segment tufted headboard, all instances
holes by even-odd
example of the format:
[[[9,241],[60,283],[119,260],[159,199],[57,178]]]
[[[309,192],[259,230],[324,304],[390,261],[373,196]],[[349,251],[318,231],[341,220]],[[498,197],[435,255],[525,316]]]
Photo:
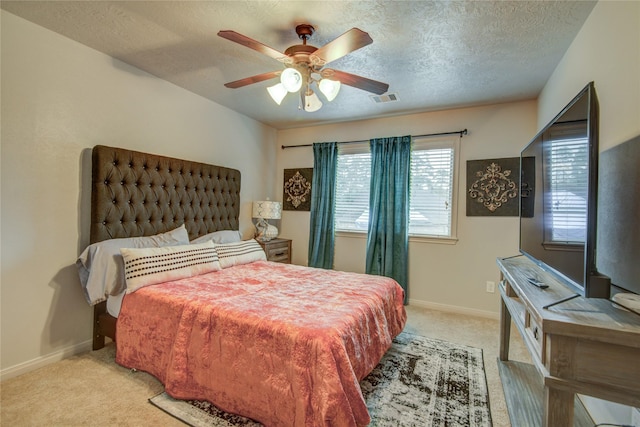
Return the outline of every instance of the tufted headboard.
[[[98,145],[92,150],[92,185],[90,243],[116,238],[153,235],[171,230],[184,223],[191,239],[215,231],[228,229],[239,230],[240,190],[240,171],[234,169],[117,148]]]

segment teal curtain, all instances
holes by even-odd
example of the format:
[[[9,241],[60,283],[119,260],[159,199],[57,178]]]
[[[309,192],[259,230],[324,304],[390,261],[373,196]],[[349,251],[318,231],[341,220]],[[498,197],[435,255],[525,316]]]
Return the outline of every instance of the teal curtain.
[[[308,258],[308,266],[315,267],[333,269],[335,231],[334,216],[336,177],[338,150],[336,141],[326,143],[313,143],[314,163],[312,186],[309,245]]]
[[[405,305],[407,301],[408,269],[408,230],[410,186],[411,136],[374,139],[370,140],[371,156],[371,177],[369,206],[370,210],[366,254],[366,272],[370,274],[382,275],[395,279],[405,291]]]

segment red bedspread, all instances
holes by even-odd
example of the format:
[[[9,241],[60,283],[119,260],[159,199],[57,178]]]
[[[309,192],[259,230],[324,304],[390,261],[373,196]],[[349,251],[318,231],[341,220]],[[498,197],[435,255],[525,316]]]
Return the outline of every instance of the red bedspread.
[[[167,392],[175,398],[209,400],[225,411],[244,415],[269,426],[344,426],[367,425],[370,419],[358,382],[374,368],[406,323],[402,288],[389,278],[260,261],[200,276],[143,288],[125,297],[117,324],[117,362],[124,366],[149,372],[163,383]]]

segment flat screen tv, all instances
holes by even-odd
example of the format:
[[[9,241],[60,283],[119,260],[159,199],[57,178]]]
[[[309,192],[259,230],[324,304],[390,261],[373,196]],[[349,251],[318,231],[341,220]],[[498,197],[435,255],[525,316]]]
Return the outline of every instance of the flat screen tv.
[[[591,82],[546,126],[532,140],[521,152],[520,161],[521,168],[520,195],[520,252],[535,261],[542,268],[555,274],[585,297],[609,298],[610,284],[607,278],[597,273],[595,259],[598,168],[598,104],[593,82]]]

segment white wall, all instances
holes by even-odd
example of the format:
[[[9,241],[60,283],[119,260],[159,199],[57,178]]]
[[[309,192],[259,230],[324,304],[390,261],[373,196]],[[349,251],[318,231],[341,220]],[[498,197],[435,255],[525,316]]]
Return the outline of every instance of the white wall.
[[[599,136],[600,152],[606,150],[640,135],[640,2],[608,1],[600,1],[594,8],[590,15],[544,88],[539,98],[538,115],[539,119],[538,128],[542,127],[559,112],[561,108],[589,82],[594,81],[600,107]],[[591,398],[583,397],[586,406],[596,423],[606,422],[624,424],[632,424],[632,412],[630,407],[614,404]]]
[[[330,141],[366,140],[370,138],[411,134],[415,135],[468,129],[469,134],[461,139],[460,173],[458,184],[458,242],[454,245],[409,241],[409,290],[410,304],[437,307],[496,318],[499,308],[499,294],[485,292],[485,281],[498,281],[499,275],[495,260],[499,256],[510,256],[518,253],[518,217],[466,217],[466,160],[517,157],[522,149],[536,134],[536,101],[527,101],[444,111],[278,131],[278,146]],[[283,211],[280,236],[293,239],[293,262],[306,265],[308,252],[309,212]],[[364,272],[366,236],[358,237],[336,237],[335,264],[336,269]],[[277,168],[278,200],[282,200],[283,169],[313,167],[313,155],[311,147],[278,149]]]
[[[92,311],[83,298],[74,263],[80,251],[88,244],[90,197],[90,149],[98,143],[238,168],[242,173],[241,228],[248,235],[252,234],[250,201],[267,196],[274,186],[275,130],[41,27],[3,11],[1,15],[2,56],[1,205],[1,366],[3,379],[88,347],[92,334]]]

